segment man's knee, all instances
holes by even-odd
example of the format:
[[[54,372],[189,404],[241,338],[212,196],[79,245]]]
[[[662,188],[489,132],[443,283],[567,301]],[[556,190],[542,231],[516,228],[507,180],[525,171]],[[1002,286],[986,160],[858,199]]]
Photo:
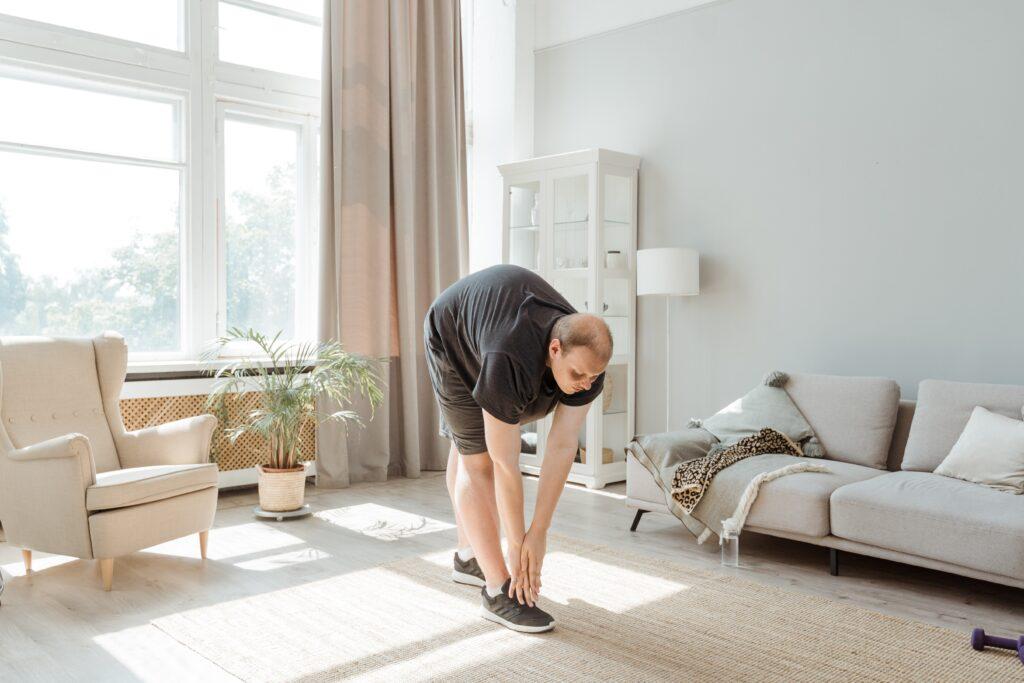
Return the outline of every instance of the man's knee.
[[[460,471],[464,471],[471,480],[485,480],[493,477],[493,468],[491,460],[487,453],[481,453],[464,456],[460,456],[460,460],[459,467]]]

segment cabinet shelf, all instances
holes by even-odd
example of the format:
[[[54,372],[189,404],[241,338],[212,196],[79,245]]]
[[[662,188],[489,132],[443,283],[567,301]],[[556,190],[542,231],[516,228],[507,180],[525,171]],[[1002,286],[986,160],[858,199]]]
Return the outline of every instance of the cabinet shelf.
[[[536,225],[524,225],[520,226],[510,226],[510,231],[529,231],[534,232],[538,231],[540,226]]]
[[[589,272],[589,267],[574,267],[572,268],[554,268],[552,272],[553,276],[558,277],[562,276],[572,278],[585,278]]]

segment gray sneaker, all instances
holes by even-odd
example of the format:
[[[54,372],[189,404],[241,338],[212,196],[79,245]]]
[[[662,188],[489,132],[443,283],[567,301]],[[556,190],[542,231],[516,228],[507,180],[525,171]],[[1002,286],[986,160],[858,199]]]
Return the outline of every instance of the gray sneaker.
[[[475,557],[464,562],[460,560],[457,551],[454,556],[452,575],[452,580],[458,583],[479,587],[485,586],[485,582],[484,575]]]
[[[507,597],[510,584],[510,578],[504,584],[500,593],[492,598],[487,593],[486,587],[481,590],[483,601],[481,614],[484,618],[518,632],[537,633],[549,631],[555,627],[555,621],[552,616],[535,606],[531,607],[525,604],[519,604],[516,599]]]

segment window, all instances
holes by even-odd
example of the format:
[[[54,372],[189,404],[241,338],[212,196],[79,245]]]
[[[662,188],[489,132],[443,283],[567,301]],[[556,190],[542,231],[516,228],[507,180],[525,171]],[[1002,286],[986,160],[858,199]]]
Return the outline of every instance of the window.
[[[182,24],[182,4],[176,0],[36,0],[0,0],[0,13],[35,21],[179,51],[183,45]]]
[[[306,14],[264,4],[261,11],[253,9],[251,4],[240,6],[226,0],[219,2],[219,54],[222,61],[314,78],[318,78],[320,70],[321,37],[320,33],[319,8],[315,9],[315,14]],[[289,4],[294,5],[309,4],[294,2]],[[303,8],[310,12],[314,8]],[[275,49],[268,49],[268,45],[272,45]]]
[[[126,335],[132,364],[195,361],[208,341],[235,325],[304,340],[315,335],[317,185],[320,36],[320,0],[224,0],[214,3],[197,0],[107,0],[85,3],[78,0],[0,0],[0,173],[0,333],[90,336],[111,328]]]
[[[300,264],[309,264],[303,271],[310,273],[315,269],[310,261],[313,250],[311,235],[303,230],[298,198],[305,192],[298,173],[304,140],[311,132],[295,119],[256,116],[236,108],[224,108],[223,119],[224,232],[226,316],[228,326],[272,331],[281,330],[285,337],[312,337],[310,309],[297,306],[297,301],[312,299],[306,279],[299,278]]]

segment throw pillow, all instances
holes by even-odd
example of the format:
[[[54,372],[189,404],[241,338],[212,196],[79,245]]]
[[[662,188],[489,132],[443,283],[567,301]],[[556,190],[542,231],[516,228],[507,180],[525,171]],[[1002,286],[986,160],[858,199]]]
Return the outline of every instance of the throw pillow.
[[[634,439],[645,452],[653,464],[659,469],[674,467],[683,462],[706,456],[711,448],[719,442],[708,430],[697,428],[689,428],[681,431],[660,433],[649,435],[639,435]]]
[[[985,485],[996,489],[1024,495],[1024,421],[991,412],[983,407],[977,405],[973,410],[968,422],[949,454],[935,470],[937,474]]]
[[[799,446],[787,436],[770,428],[764,428],[755,434],[744,438],[727,447],[719,445],[713,446],[707,456],[679,464],[672,481],[672,496],[689,515],[693,512],[717,473],[735,463],[750,457],[766,454],[803,455]]]
[[[712,434],[725,445],[730,445],[765,428],[770,428],[785,435],[800,447],[805,457],[824,457],[825,451],[812,428],[784,389],[788,376],[780,372],[773,372],[766,376],[762,384],[706,420],[691,420],[690,427],[701,427]]]

